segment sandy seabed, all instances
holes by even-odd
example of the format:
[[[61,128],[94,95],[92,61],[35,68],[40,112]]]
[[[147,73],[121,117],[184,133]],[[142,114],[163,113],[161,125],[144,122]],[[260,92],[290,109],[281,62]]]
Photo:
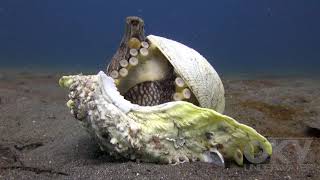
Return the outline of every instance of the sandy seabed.
[[[239,167],[232,163],[228,163],[227,167],[223,168],[210,164],[197,162],[180,164],[175,166],[115,160],[99,150],[98,146],[80,125],[71,115],[65,105],[67,98],[67,91],[58,87],[58,79],[63,74],[51,73],[21,72],[12,70],[0,72],[0,179],[319,179],[320,173],[320,118],[320,79],[314,78],[292,77],[278,77],[266,76],[257,78],[237,78],[230,76],[222,78],[226,89],[226,114],[245,124],[251,126],[270,140],[274,146],[274,153],[270,160],[266,163],[258,165],[247,164],[243,167]]]

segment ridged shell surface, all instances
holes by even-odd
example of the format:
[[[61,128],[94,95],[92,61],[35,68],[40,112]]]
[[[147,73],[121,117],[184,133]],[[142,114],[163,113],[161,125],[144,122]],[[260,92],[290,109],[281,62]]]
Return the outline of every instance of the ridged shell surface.
[[[196,97],[201,107],[210,108],[215,110],[218,112],[223,113],[225,105],[224,88],[221,80],[219,76],[215,70],[207,60],[195,50],[173,40],[153,35],[149,35],[147,39],[158,48],[173,66],[177,74],[179,74],[191,90]]]

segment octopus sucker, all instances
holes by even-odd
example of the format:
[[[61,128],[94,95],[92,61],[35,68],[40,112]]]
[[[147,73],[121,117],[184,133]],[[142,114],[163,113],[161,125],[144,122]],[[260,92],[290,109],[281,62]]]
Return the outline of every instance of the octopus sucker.
[[[123,59],[119,61],[120,66],[124,68],[128,66],[129,63],[128,62],[126,59]],[[116,79],[115,77],[114,79]]]
[[[119,71],[120,76],[122,77],[126,77],[128,74],[129,73],[127,69],[125,68],[121,68]]]

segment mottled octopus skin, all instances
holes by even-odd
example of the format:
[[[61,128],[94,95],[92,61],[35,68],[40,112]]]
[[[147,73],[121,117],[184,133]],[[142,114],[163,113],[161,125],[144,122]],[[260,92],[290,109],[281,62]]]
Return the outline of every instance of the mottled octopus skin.
[[[146,162],[173,164],[191,161],[200,161],[214,163],[214,152],[226,159],[234,160],[237,164],[243,165],[243,153],[250,157],[254,157],[259,153],[257,149],[263,149],[264,154],[268,156],[272,155],[272,147],[268,140],[251,128],[213,110],[199,107],[187,102],[181,101],[170,102],[155,106],[141,106],[133,104],[126,100],[120,95],[111,78],[101,72],[97,75],[92,75],[86,76],[82,75],[66,76],[62,77],[59,82],[61,86],[70,89],[69,97],[70,99],[67,104],[72,113],[93,136],[97,139],[101,148],[114,156],[119,157]]]
[[[168,78],[170,79],[166,79],[157,81],[149,81],[138,84],[130,89],[129,90],[129,91],[125,93],[124,98],[130,100],[132,103],[137,104],[144,106],[152,106],[172,101],[173,95],[175,91],[174,87],[175,89],[174,78]]]

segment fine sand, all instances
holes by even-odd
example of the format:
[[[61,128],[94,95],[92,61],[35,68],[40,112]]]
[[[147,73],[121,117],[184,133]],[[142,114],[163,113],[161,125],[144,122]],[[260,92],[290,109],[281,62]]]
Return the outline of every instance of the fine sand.
[[[19,72],[12,71],[0,71],[0,179],[221,179],[318,179],[320,175],[320,130],[320,80],[311,78],[283,77],[235,78],[231,76],[223,78],[226,91],[226,114],[241,122],[253,127],[259,132],[270,139],[274,146],[274,153],[269,162],[259,165],[251,165],[247,163],[244,167],[239,167],[230,162],[225,169],[214,165],[199,162],[193,163],[186,163],[174,166],[114,160],[99,150],[97,145],[75,119],[71,115],[65,105],[67,98],[67,91],[58,87],[58,79],[63,74]]]

